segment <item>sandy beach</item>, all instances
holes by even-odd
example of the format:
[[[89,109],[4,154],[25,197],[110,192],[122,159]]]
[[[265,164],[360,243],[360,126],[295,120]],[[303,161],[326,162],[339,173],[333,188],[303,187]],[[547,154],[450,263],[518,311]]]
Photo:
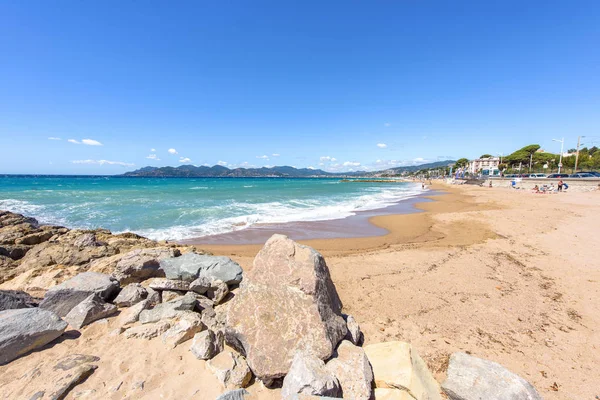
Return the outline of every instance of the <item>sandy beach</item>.
[[[546,399],[584,399],[600,395],[600,313],[600,270],[596,261],[594,241],[600,219],[600,192],[543,195],[501,187],[487,188],[436,184],[433,189],[445,190],[447,194],[430,197],[433,201],[416,205],[426,213],[374,217],[370,222],[391,232],[387,235],[367,238],[314,240],[300,241],[315,248],[325,256],[344,306],[344,312],[355,315],[365,333],[366,343],[394,340],[409,341],[417,347],[441,382],[450,353],[462,350],[498,362],[529,380]],[[211,252],[230,256],[246,268],[251,268],[253,257],[261,246],[202,246]]]
[[[370,222],[390,233],[373,237],[300,241],[315,248],[325,256],[335,285],[343,303],[343,311],[354,316],[364,332],[366,344],[394,340],[408,341],[415,346],[439,381],[443,381],[449,355],[459,350],[498,362],[532,383],[545,399],[592,399],[600,394],[600,313],[600,270],[596,261],[594,241],[600,219],[600,192],[542,195],[500,188],[433,185],[447,193],[415,206],[426,212],[374,217]],[[50,382],[52,374],[46,373],[54,360],[73,353],[98,355],[98,370],[67,396],[73,398],[214,398],[223,390],[204,362],[195,359],[185,345],[169,350],[159,341],[127,340],[109,335],[115,325],[115,317],[81,329],[81,336],[72,331],[59,341],[0,368],[0,384],[4,398],[26,398]],[[202,249],[218,255],[228,255],[249,271],[260,245],[226,246],[203,245]],[[268,390],[259,382],[250,386],[249,391],[260,399],[280,398],[278,390]],[[22,388],[38,369],[43,375],[30,387]]]

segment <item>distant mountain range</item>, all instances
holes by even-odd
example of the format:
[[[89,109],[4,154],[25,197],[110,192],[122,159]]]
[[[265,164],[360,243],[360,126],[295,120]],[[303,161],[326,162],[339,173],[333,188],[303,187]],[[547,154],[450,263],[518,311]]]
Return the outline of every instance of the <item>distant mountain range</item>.
[[[278,166],[269,168],[265,167],[259,168],[240,168],[230,169],[226,167],[218,165],[210,167],[204,166],[184,165],[177,167],[154,167],[148,166],[123,174],[123,176],[154,177],[350,177],[375,176],[400,174],[406,171],[410,172],[422,169],[442,167],[454,161],[442,161],[433,163],[419,165],[394,168],[386,170],[374,172],[359,171],[355,172],[333,173],[327,172],[320,169],[298,168],[287,166]]]

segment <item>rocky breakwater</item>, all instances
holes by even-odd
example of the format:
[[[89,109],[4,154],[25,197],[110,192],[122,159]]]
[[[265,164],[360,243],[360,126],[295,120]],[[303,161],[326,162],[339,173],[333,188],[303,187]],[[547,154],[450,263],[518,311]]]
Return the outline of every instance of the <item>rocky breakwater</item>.
[[[342,314],[342,305],[323,257],[313,249],[299,244],[282,235],[274,235],[257,255],[251,269],[245,271],[231,259],[198,254],[187,248],[162,245],[134,235],[112,235],[104,231],[89,232],[39,227],[32,219],[5,213],[0,216],[22,227],[17,230],[9,224],[9,234],[2,236],[4,227],[0,229],[0,237],[15,244],[20,229],[24,236],[52,230],[54,235],[38,244],[29,244],[25,256],[9,262],[11,272],[5,275],[0,294],[0,364],[10,363],[20,357],[35,357],[33,350],[42,352],[58,340],[68,327],[80,330],[107,318],[113,331],[108,334],[117,340],[156,341],[169,349],[186,345],[198,363],[212,373],[221,386],[220,399],[253,399],[246,389],[254,381],[261,381],[285,399],[314,398],[318,396],[354,399],[460,400],[491,399],[537,400],[541,398],[530,384],[498,364],[462,353],[452,354],[446,379],[441,386],[434,378],[414,347],[404,342],[373,343],[361,348],[363,337],[358,324],[352,316]],[[72,354],[60,360],[42,360],[39,368],[23,375],[17,388],[6,389],[8,398],[63,398],[98,369],[101,355]],[[41,300],[24,291],[30,286]],[[31,254],[39,255],[40,265],[35,264]]]

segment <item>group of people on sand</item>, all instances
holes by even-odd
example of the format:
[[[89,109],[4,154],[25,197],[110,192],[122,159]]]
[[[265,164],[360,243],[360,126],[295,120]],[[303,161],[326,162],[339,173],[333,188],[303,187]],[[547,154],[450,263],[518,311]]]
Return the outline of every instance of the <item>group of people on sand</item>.
[[[564,188],[565,192],[568,188],[568,184],[564,183],[561,179],[558,183],[556,188],[554,187],[554,183],[550,183],[552,184],[550,186],[544,185],[541,188],[536,184],[533,189],[532,189],[534,193],[543,193],[558,192],[562,192]]]

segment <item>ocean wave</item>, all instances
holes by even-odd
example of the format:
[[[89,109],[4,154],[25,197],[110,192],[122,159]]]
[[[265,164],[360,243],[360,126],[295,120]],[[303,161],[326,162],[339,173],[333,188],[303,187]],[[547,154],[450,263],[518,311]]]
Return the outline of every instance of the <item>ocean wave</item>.
[[[257,224],[276,224],[306,221],[320,221],[341,219],[356,215],[357,212],[385,208],[395,204],[402,200],[414,197],[423,192],[415,187],[396,189],[385,189],[375,193],[349,198],[343,201],[324,203],[314,199],[308,200],[290,200],[286,202],[248,203],[234,201],[227,205],[217,206],[223,213],[224,209],[234,210],[242,215],[220,218],[212,218],[200,224],[181,224],[183,218],[177,218],[178,225],[159,229],[155,228],[136,230],[134,231],[139,234],[155,240],[182,240],[233,232],[249,228]]]
[[[191,190],[204,190],[209,188],[205,186],[196,186],[198,187],[193,187],[189,189]]]

